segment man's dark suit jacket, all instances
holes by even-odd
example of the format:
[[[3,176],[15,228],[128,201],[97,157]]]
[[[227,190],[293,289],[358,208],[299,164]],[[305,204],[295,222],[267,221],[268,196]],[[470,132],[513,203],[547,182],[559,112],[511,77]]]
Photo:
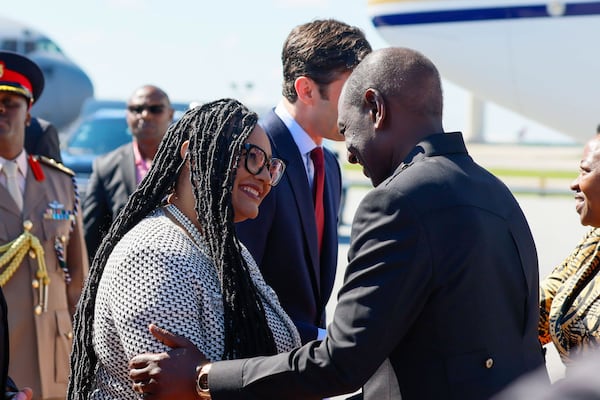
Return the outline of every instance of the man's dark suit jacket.
[[[331,151],[324,149],[325,157],[325,184],[324,195],[325,223],[321,258],[319,257],[313,197],[301,155],[290,132],[274,111],[270,111],[260,122],[270,138],[273,156],[282,159],[286,162],[286,171],[280,183],[274,187],[261,204],[257,219],[237,223],[237,232],[240,239],[247,247],[255,259],[266,281],[275,291],[284,309],[298,327],[303,343],[317,338],[317,327],[325,327],[325,308],[333,288],[337,263],[338,240],[337,229],[341,190],[341,174],[339,164]]]
[[[51,158],[57,161],[62,162],[60,151],[59,135],[56,128],[48,121],[36,117],[32,117],[29,126],[26,127],[25,134],[25,142],[24,146],[28,154],[41,155]]]
[[[314,399],[353,391],[366,382],[363,388],[364,399],[399,399],[398,387],[403,400],[424,399],[487,399],[524,373],[544,364],[542,350],[537,337],[539,281],[536,249],[528,224],[517,202],[505,185],[474,162],[468,154],[460,133],[432,135],[423,140],[389,178],[368,193],[360,204],[353,222],[348,266],[334,316],[326,340],[311,342],[296,350],[271,357],[219,362],[214,363],[209,375],[209,386],[214,400],[253,398]]]
[[[126,203],[129,197],[135,190],[137,185],[134,155],[132,143],[127,143],[108,153],[95,159],[91,176],[88,185],[83,205],[83,219],[87,249],[91,261],[103,238],[110,227],[111,222]]]

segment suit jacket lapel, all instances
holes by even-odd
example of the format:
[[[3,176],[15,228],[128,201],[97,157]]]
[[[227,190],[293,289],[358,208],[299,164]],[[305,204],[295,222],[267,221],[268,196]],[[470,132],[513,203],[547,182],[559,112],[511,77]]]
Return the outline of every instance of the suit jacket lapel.
[[[18,207],[8,190],[4,185],[0,184],[0,199],[2,199],[0,202],[0,208],[4,209],[12,214],[19,215],[20,213]]]
[[[273,152],[275,154],[286,162],[287,166],[285,174],[290,183],[300,215],[301,223],[305,240],[308,245],[311,260],[311,264],[316,281],[315,293],[320,296],[320,275],[319,268],[320,264],[318,250],[316,225],[314,213],[314,208],[312,195],[302,158],[290,132],[285,125],[272,110],[264,119],[263,124],[265,129],[277,144],[272,142]]]
[[[39,209],[38,205],[43,202],[49,203],[47,195],[47,191],[41,187],[41,183],[37,181],[33,175],[30,169],[27,174],[25,189],[25,193],[23,201],[23,215],[29,215],[30,210],[34,210]]]
[[[31,170],[28,169],[25,186],[25,192],[23,198],[23,215],[28,215],[29,211],[36,208],[39,203],[47,200],[46,196],[40,194],[45,194],[45,190],[40,189],[40,183],[36,181]],[[0,185],[0,198],[4,199],[0,203],[0,208],[3,208],[16,215],[22,215],[18,208],[12,197],[4,185]]]
[[[338,226],[337,221],[337,215],[339,208],[339,203],[340,199],[339,194],[341,191],[341,179],[339,176],[339,165],[335,156],[329,150],[325,150],[325,178],[324,197],[325,221],[321,259],[321,281],[326,286],[335,279],[335,268],[328,267],[331,263],[331,259],[337,260],[337,232]],[[323,293],[323,296],[328,297],[331,292]]]
[[[135,190],[137,186],[136,171],[135,159],[133,149],[133,144],[124,147],[121,156],[121,161],[120,161],[123,173],[123,177],[124,183],[127,189],[128,195],[131,195]]]

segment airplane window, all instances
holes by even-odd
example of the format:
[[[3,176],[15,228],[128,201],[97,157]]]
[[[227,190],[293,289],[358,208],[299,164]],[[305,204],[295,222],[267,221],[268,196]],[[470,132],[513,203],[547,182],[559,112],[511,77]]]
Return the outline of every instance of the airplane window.
[[[30,40],[26,41],[22,44],[24,53],[28,54],[35,51],[40,51],[52,53],[57,53],[62,54],[62,50],[52,41],[46,38],[43,38],[35,40]],[[13,52],[14,51],[18,51],[17,48],[18,43],[15,40],[13,44],[14,48]]]
[[[13,39],[6,39],[1,42],[0,47],[2,50],[17,51],[17,41]]]
[[[36,42],[36,49],[46,51],[52,53],[61,53],[62,55],[62,50],[52,41],[46,38],[41,38],[43,39],[38,39]]]
[[[32,41],[26,41],[24,44],[24,50],[25,54],[28,54],[35,50],[36,50],[36,43]]]

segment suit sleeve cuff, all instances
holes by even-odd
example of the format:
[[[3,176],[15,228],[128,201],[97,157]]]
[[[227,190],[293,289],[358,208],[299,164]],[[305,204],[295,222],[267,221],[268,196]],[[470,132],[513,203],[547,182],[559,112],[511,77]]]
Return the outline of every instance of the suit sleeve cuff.
[[[229,360],[227,361],[220,361],[212,363],[211,369],[208,375],[208,383],[211,396],[213,400],[225,399],[230,400],[234,400],[247,398],[242,394],[241,389],[243,386],[243,368],[246,360]]]

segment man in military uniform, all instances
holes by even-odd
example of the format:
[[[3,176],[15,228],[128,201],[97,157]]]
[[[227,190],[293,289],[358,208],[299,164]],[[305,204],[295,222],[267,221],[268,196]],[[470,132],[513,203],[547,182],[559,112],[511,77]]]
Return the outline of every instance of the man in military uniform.
[[[31,119],[30,107],[40,97],[44,84],[43,75],[39,67],[29,59],[16,53],[0,51],[0,282],[9,310],[10,361],[9,374],[20,387],[28,386],[34,390],[34,399],[65,399],[69,373],[69,357],[72,340],[72,318],[88,269],[87,251],[84,243],[79,200],[71,171],[62,165],[44,157],[28,154],[24,148],[25,130]]]

